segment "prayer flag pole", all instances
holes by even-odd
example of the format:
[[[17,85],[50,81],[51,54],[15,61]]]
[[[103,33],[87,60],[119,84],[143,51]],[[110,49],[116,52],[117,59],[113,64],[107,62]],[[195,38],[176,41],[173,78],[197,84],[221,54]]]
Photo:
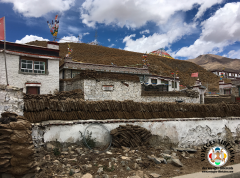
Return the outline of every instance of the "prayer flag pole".
[[[4,55],[5,65],[6,77],[7,87],[9,85],[8,81],[7,68],[6,55],[6,36],[5,23],[5,16],[2,18],[4,18],[3,22],[4,20]]]

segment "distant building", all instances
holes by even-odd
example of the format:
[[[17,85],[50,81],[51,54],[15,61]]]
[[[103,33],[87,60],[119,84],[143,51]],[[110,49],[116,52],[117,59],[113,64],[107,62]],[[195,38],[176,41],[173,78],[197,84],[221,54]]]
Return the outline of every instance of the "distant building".
[[[223,78],[236,79],[240,79],[240,72],[233,71],[219,70],[212,70],[214,71],[210,71],[213,73],[218,76],[224,75],[223,76]]]
[[[59,59],[60,61],[59,52],[59,44],[55,42],[48,42],[47,47],[42,47],[30,45],[6,42],[6,58],[7,74],[8,84],[15,87],[22,88],[24,93],[33,94],[45,94],[52,93],[56,90],[59,90]],[[4,54],[3,52],[4,46],[4,42],[0,41],[0,84],[7,85]]]
[[[69,91],[73,90],[80,89],[84,92],[84,99],[87,100],[97,101],[98,100],[115,100],[119,101],[128,100],[132,100],[138,102],[149,102],[153,101],[160,102],[171,102],[182,101],[186,103],[200,103],[204,103],[203,94],[206,88],[204,88],[201,84],[195,86],[197,91],[200,91],[201,95],[197,94],[197,96],[191,96],[184,92],[180,92],[180,82],[179,78],[167,77],[163,76],[153,75],[149,73],[148,69],[144,68],[125,67],[109,65],[95,64],[75,62],[70,58],[65,58],[63,64],[61,65],[59,70],[60,74],[59,76],[60,80],[60,91]],[[172,92],[175,90],[177,92]]]
[[[204,94],[207,90],[207,88],[206,87],[202,85],[201,81],[198,79],[197,79],[194,86],[193,85],[193,90],[195,90],[199,92],[200,105],[201,104],[205,103],[204,102]]]
[[[61,65],[59,70],[60,74],[60,79],[69,79],[73,78],[78,74],[87,70],[91,70],[96,71],[103,73],[106,72],[110,72],[114,74],[128,74],[133,75],[139,77],[139,81],[147,91],[178,91],[181,89],[179,88],[180,82],[179,77],[175,77],[175,84],[174,82],[174,78],[172,77],[167,77],[163,76],[153,75],[149,73],[148,69],[144,68],[125,67],[119,66],[97,64],[83,63],[75,62],[70,58],[65,58],[63,64]],[[61,88],[61,90],[65,91],[65,89]]]
[[[232,87],[233,87],[232,83],[224,83],[224,81],[219,81],[219,94],[222,95],[231,95],[232,93]]]

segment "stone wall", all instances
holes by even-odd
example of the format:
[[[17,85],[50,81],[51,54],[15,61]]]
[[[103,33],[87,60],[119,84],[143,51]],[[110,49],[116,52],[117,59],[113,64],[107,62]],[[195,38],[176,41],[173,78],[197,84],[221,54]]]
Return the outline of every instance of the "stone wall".
[[[31,172],[35,172],[36,164],[34,160],[34,146],[32,140],[32,127],[31,123],[26,120],[23,116],[19,116],[14,113],[6,112],[1,114],[2,116],[0,119],[0,173],[9,173],[17,176],[26,174]]]
[[[0,114],[6,111],[14,112],[18,114],[19,115],[23,115],[24,103],[23,98],[23,94],[22,89],[21,89],[14,87],[2,85],[0,85]]]
[[[47,94],[51,92],[52,94],[55,90],[59,90],[59,61],[57,60],[48,60],[48,69],[49,73],[45,75],[41,74],[20,74],[19,71],[19,60],[20,56],[14,55],[6,54],[7,61],[7,65],[8,79],[9,85],[14,86],[19,88],[23,88],[23,92],[25,93],[26,92],[26,88],[25,84],[26,82],[41,83],[40,92],[40,94]],[[6,79],[5,66],[4,57],[2,53],[0,53],[0,64],[4,64],[0,66],[0,84],[2,84],[6,85]]]
[[[84,82],[84,92],[85,100],[97,101],[102,100],[115,100],[117,101],[132,100],[136,102],[149,102],[153,101],[162,102],[174,102],[177,100],[182,100],[186,103],[200,103],[200,102],[199,98],[195,98],[184,96],[142,96],[141,93],[142,91],[140,82],[132,82],[134,81],[124,82],[129,85],[127,86],[122,83],[123,82],[117,81],[103,80],[99,81],[87,79],[85,79]],[[103,85],[114,85],[114,87],[113,91],[104,91],[102,88]]]
[[[61,82],[60,80],[60,91],[71,91],[77,89],[82,89],[80,90],[84,91],[84,80],[80,80],[76,81],[73,81],[75,82],[69,81],[63,81]]]

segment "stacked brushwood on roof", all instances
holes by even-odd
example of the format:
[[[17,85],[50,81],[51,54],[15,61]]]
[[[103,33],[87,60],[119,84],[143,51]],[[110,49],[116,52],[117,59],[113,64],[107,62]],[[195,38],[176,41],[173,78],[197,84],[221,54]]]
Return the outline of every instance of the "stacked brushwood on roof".
[[[124,146],[127,147],[135,147],[147,145],[148,143],[149,138],[152,136],[151,132],[144,128],[139,126],[132,125],[126,124],[128,125],[121,125],[117,128],[112,130],[110,134],[112,135],[112,142],[113,146],[118,147]]]
[[[38,95],[28,94],[24,94],[24,98],[25,100],[27,99],[31,99],[35,100],[34,99],[38,100],[43,99],[44,101],[52,99],[59,100],[64,100],[68,98],[72,98],[73,99],[78,98],[82,98],[83,100],[84,96],[84,95],[81,89],[78,89],[70,91],[65,91],[57,92],[54,94],[44,94]]]
[[[83,70],[73,78],[65,79],[60,79],[60,81],[75,81],[85,79],[104,79],[122,81],[132,81],[139,82],[139,77],[135,75],[128,74],[124,74],[108,72],[101,72],[89,70]]]
[[[119,101],[106,100],[104,101],[86,101],[82,99],[76,98],[68,98],[64,100],[57,99],[49,97],[45,97],[41,99],[34,98],[28,99],[24,98],[24,115],[29,121],[34,123],[49,120],[88,120],[92,119],[95,120],[118,119],[141,119],[164,118],[190,118],[197,117],[201,118],[208,117],[219,117],[240,116],[240,103],[228,103],[206,104],[173,103],[155,102],[135,102],[131,100]]]

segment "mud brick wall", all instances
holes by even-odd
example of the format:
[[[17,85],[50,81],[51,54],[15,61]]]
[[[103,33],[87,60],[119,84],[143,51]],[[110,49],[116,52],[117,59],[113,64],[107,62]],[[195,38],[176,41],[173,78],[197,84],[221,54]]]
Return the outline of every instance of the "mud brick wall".
[[[0,173],[9,173],[13,175],[23,175],[35,171],[36,164],[34,161],[34,146],[32,140],[32,126],[30,122],[26,120],[27,119],[22,116],[15,114],[7,112],[3,113],[0,119]],[[16,121],[10,121],[12,120],[18,120]]]
[[[231,103],[232,101],[232,100],[231,96],[227,97],[205,97],[205,104],[215,104],[224,102],[227,103]]]

